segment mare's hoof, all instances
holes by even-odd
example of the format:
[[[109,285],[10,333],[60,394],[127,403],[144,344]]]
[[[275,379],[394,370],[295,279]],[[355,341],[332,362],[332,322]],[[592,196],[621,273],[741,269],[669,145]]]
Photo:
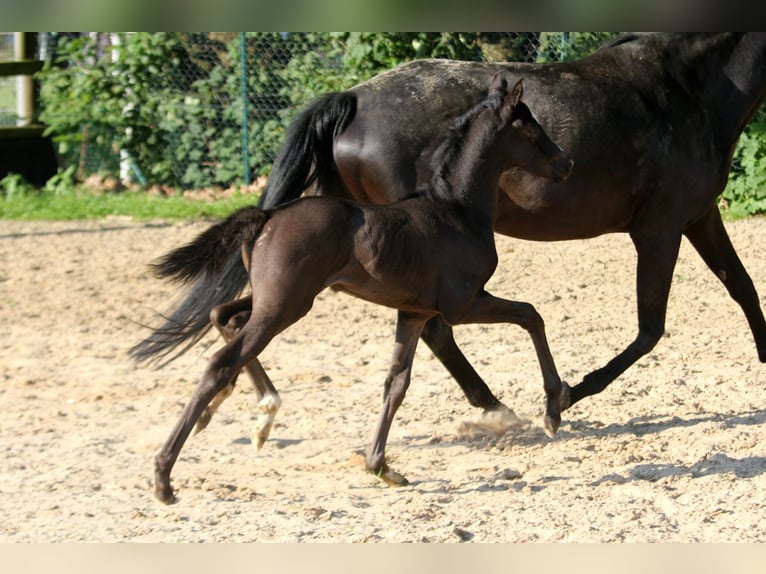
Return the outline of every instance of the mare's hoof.
[[[544,431],[549,438],[553,438],[560,427],[561,421],[561,412],[566,408],[562,405],[569,403],[569,387],[563,380],[561,383],[561,391],[558,397],[547,396],[546,408],[543,423],[543,427]]]
[[[390,486],[400,487],[409,485],[409,481],[405,477],[387,466],[382,469],[377,471],[370,471]]]
[[[550,415],[545,415],[543,423],[543,429],[546,434],[549,438],[554,438],[557,431],[560,425],[561,421],[560,417],[554,417]]]

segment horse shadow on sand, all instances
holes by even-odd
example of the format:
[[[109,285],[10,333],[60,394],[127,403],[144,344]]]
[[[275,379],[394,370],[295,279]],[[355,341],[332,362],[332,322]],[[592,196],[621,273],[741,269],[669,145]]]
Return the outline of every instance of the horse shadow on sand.
[[[633,418],[623,423],[604,424],[598,421],[578,420],[563,422],[555,442],[587,439],[614,439],[624,436],[639,439],[674,429],[691,428],[706,424],[716,424],[722,434],[741,427],[760,426],[766,424],[766,408],[736,413],[698,412],[682,417],[665,414],[648,415]],[[706,454],[694,463],[642,462],[626,470],[624,466],[588,482],[588,486],[617,485],[633,482],[655,482],[672,477],[704,478],[709,476],[730,474],[743,480],[766,474],[766,456],[733,457],[723,452],[715,451]],[[427,440],[419,445],[410,445],[409,448],[426,448],[460,446],[479,449],[486,448],[499,449],[501,455],[517,447],[542,448],[551,441],[533,421],[521,421],[517,427],[500,436],[484,435],[472,425],[462,425],[459,432],[450,437]],[[465,480],[462,488],[455,489],[448,480],[428,479],[412,481],[413,487],[424,492],[448,491],[452,493],[467,492],[529,489],[533,491],[543,490],[552,483],[573,480],[576,476],[552,473],[531,481],[524,480],[524,474],[511,468],[500,468],[503,460],[498,458],[498,471],[490,476]],[[426,437],[407,437],[418,441]]]

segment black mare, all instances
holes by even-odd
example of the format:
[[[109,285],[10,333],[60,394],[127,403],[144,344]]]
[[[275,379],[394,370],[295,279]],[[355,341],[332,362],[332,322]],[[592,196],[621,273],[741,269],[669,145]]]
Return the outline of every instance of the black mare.
[[[460,62],[443,60],[422,60],[402,65],[340,94],[327,94],[303,110],[292,124],[259,205],[267,209],[292,199],[301,188],[371,203],[387,203],[404,197],[415,185],[431,178],[430,160],[450,116],[484,97],[486,75],[502,70],[525,80],[525,99],[548,134],[570,154],[576,166],[570,179],[561,186],[519,169],[510,169],[499,178],[496,232],[523,239],[545,241],[582,239],[615,232],[629,233],[638,255],[636,275],[638,334],[621,353],[571,387],[565,408],[585,397],[600,392],[657,344],[664,332],[668,296],[682,236],[686,236],[744,312],[754,338],[759,359],[766,362],[766,326],[754,285],[736,254],[722,222],[716,200],[726,183],[737,138],[766,96],[766,33],[627,34],[579,61],[545,64]],[[472,405],[491,411],[504,408],[458,349],[451,328],[437,315],[426,325],[422,337],[462,387]]]
[[[138,359],[162,357],[206,330],[211,310],[214,323],[223,314],[236,321],[220,325],[226,344],[211,357],[190,401],[155,460],[155,495],[165,503],[176,500],[170,482],[170,472],[188,436],[212,403],[228,396],[241,370],[246,367],[256,378],[267,377],[257,358],[274,336],[307,314],[319,293],[329,286],[398,310],[394,353],[384,387],[383,407],[366,458],[366,468],[392,485],[406,484],[406,479],[386,465],[385,448],[390,425],[408,387],[416,345],[426,322],[438,315],[449,324],[510,322],[524,327],[532,338],[542,372],[546,402],[544,427],[551,436],[559,428],[562,385],[546,340],[543,321],[532,305],[494,297],[483,289],[497,265],[493,228],[497,203],[496,183],[502,172],[518,167],[553,181],[563,181],[573,168],[570,158],[549,139],[521,100],[521,81],[502,72],[493,75],[486,98],[455,121],[434,157],[434,172],[430,186],[410,190],[409,198],[383,207],[326,197],[307,197],[267,212],[256,207],[242,208],[189,243],[169,253],[153,266],[159,276],[193,284],[188,296],[195,300],[200,317],[177,312],[130,352]],[[217,286],[228,262],[236,258],[248,272],[252,296],[230,302]]]

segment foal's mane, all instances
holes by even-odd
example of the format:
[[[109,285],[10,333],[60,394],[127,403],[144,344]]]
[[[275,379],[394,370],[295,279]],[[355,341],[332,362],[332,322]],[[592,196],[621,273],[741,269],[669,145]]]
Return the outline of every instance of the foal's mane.
[[[480,113],[487,109],[497,112],[502,104],[504,92],[499,90],[493,90],[482,101],[466,112],[452,121],[449,126],[445,138],[433,154],[431,163],[433,174],[431,181],[417,192],[432,198],[448,198],[452,196],[452,187],[448,180],[449,173],[455,159],[461,151],[465,142],[465,137],[471,124]]]

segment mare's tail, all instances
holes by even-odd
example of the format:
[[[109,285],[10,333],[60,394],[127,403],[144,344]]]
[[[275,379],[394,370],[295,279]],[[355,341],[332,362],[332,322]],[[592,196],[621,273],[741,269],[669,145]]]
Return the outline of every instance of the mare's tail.
[[[152,267],[159,277],[173,279],[181,283],[194,282],[187,294],[165,320],[165,324],[156,329],[145,339],[130,349],[129,354],[138,362],[161,362],[161,366],[180,356],[204,336],[211,326],[209,314],[214,306],[235,299],[247,285],[248,279],[239,251],[242,241],[254,241],[268,215],[257,208],[243,208],[221,223],[210,228],[191,243],[167,254]],[[336,137],[345,130],[356,114],[356,96],[351,92],[339,92],[322,95],[300,111],[288,129],[285,139],[275,159],[267,185],[257,203],[261,209],[270,209],[297,198],[316,181],[320,187],[328,184],[335,175],[333,153],[333,144]]]
[[[327,94],[320,96],[301,110],[289,127],[284,141],[274,161],[267,185],[260,197],[258,206],[264,209],[270,209],[299,197],[308,187],[317,182],[320,189],[328,184],[331,178],[335,176],[333,153],[333,144],[336,137],[341,134],[355,117],[357,100],[356,95],[348,91]]]
[[[145,339],[129,349],[129,355],[138,362],[152,362],[164,365],[181,355],[203,337],[210,327],[210,311],[215,306],[235,299],[247,285],[248,275],[241,258],[241,248],[243,243],[251,247],[268,218],[268,213],[256,207],[246,207],[237,211],[221,222],[209,228],[191,242],[166,254],[151,266],[157,277],[172,280],[182,284],[193,282],[187,293],[167,317],[163,325],[157,328]]]

